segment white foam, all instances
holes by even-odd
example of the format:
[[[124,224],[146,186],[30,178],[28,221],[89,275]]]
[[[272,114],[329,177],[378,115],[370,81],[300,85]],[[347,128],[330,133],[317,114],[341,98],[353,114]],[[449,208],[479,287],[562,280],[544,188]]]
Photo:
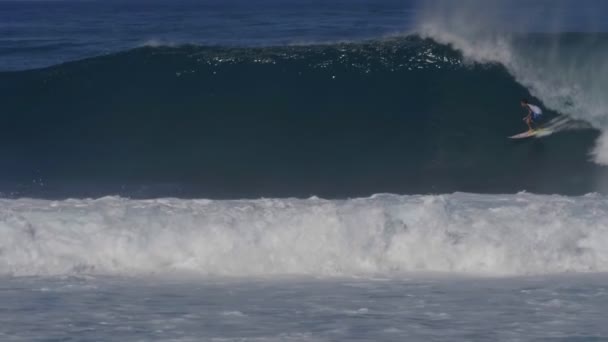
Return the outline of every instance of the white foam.
[[[137,45],[137,47],[149,47],[153,48],[162,47],[175,47],[186,44],[182,42],[181,42],[165,40],[166,39],[160,39],[152,38],[147,40],[146,40]]]
[[[120,275],[155,274],[186,272],[202,275],[255,276],[290,275],[332,276],[337,275],[391,276],[411,272],[452,272],[488,275],[509,275],[572,272],[608,272],[608,200],[598,195],[580,198],[523,194],[514,195],[485,195],[459,194],[435,196],[404,196],[376,195],[371,198],[340,201],[280,199],[225,201],[168,199],[138,200],[111,197],[94,200],[49,201],[25,199],[0,201],[0,275],[26,276],[33,275],[115,274]]]
[[[468,60],[483,63],[499,63],[505,66],[518,82],[528,88],[531,94],[542,100],[545,106],[575,119],[584,120],[605,133],[608,129],[608,98],[605,93],[608,88],[608,40],[605,35],[595,35],[588,33],[582,38],[561,40],[556,37],[554,41],[540,40],[532,43],[531,39],[523,39],[519,32],[538,29],[536,23],[554,23],[547,28],[550,31],[559,31],[567,20],[563,15],[573,11],[565,11],[558,5],[549,8],[543,7],[542,11],[532,12],[526,7],[516,10],[523,4],[515,5],[510,1],[498,0],[468,0],[464,1],[445,1],[424,3],[418,23],[418,30],[422,36],[431,38],[441,43],[448,44],[461,51]],[[597,163],[608,164],[608,138],[603,133],[592,154]],[[597,16],[601,13],[576,13],[580,15]],[[571,127],[562,126],[561,129],[574,128],[579,127],[575,125]],[[587,18],[590,25],[597,21]]]

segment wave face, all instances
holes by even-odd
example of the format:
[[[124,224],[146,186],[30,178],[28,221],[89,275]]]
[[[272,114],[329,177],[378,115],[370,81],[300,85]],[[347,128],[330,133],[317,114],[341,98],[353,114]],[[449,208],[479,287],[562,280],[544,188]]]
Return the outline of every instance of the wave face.
[[[0,100],[3,104],[4,122],[0,125],[1,185],[3,196],[68,197],[119,195],[134,197],[193,197],[216,198],[319,196],[327,198],[368,196],[375,193],[446,193],[456,191],[495,193],[526,191],[545,193],[579,194],[604,191],[606,169],[590,162],[588,154],[598,134],[592,130],[570,130],[541,139],[514,142],[505,137],[525,130],[519,99],[530,94],[500,65],[467,64],[461,53],[430,40],[412,37],[362,43],[264,48],[174,47],[148,47],[38,70],[0,73]],[[548,110],[549,119],[558,114]]]
[[[91,200],[48,201],[44,200],[0,200],[0,274],[13,276],[90,274],[131,275],[190,273],[197,275],[246,276],[299,275],[329,276],[384,275],[393,276],[413,272],[442,272],[478,275],[525,275],[571,272],[608,272],[608,201],[602,196],[569,197],[521,194],[515,195],[478,195],[457,193],[439,196],[410,196],[378,195],[370,198],[334,201],[318,199],[271,199],[226,201],[169,199],[135,200],[113,197]]]
[[[443,44],[448,44],[462,52],[468,60],[484,63],[499,63],[546,106],[571,118],[582,120],[591,124],[602,132],[592,153],[597,163],[608,164],[608,136],[604,133],[608,128],[608,99],[605,95],[608,88],[608,36],[602,16],[608,11],[608,5],[605,1],[585,0],[579,2],[565,1],[540,1],[527,6],[525,11],[514,11],[514,1],[493,0],[489,1],[468,0],[457,2],[435,2],[422,5],[418,19],[418,32]],[[523,34],[520,32],[534,32],[544,25],[546,30],[558,32],[580,31],[581,27],[570,27],[572,13],[577,13],[580,23],[585,23],[584,28],[589,33],[567,33],[548,35]]]

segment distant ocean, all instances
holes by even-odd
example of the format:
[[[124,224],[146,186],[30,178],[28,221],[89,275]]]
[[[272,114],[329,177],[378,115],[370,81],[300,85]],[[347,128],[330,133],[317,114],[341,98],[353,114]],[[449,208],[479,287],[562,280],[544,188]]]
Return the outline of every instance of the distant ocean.
[[[0,297],[0,341],[92,340],[143,341],[302,341],[604,340],[608,338],[604,317],[608,316],[608,66],[608,2],[597,0],[482,1],[334,0],[25,1],[1,0],[0,5]],[[527,130],[519,102],[524,97],[544,110],[542,125],[551,129],[550,136],[514,141],[506,137]]]

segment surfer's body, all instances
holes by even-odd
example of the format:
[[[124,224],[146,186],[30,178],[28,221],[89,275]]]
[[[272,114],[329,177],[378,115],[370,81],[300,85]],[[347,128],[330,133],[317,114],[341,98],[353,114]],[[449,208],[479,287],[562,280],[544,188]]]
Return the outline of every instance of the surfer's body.
[[[533,124],[537,126],[538,122],[542,116],[542,111],[538,106],[528,103],[530,102],[526,99],[522,99],[520,103],[523,108],[527,109],[528,113],[526,117],[524,117],[524,120],[528,126],[529,130],[532,131],[533,129]]]

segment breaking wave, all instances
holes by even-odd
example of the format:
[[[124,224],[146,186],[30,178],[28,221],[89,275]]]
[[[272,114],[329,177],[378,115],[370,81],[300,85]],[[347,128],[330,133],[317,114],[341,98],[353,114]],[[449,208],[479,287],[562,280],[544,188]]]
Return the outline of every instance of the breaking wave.
[[[600,195],[573,197],[534,195],[523,193],[512,195],[480,195],[456,193],[442,196],[412,196],[378,195],[368,198],[344,200],[302,199],[271,199],[222,201],[169,199],[139,200],[111,197],[94,200],[76,200],[54,201],[26,199],[0,201],[0,274],[13,276],[90,274],[131,275],[189,273],[200,275],[247,276],[299,275],[308,276],[396,276],[413,272],[441,272],[488,276],[525,275],[570,272],[608,272],[608,201]]]
[[[37,70],[0,73],[0,101],[6,114],[0,129],[2,164],[0,168],[0,193],[5,197],[65,198],[116,195],[136,197],[256,198],[263,197],[307,197],[314,195],[329,198],[363,197],[378,193],[417,194],[463,192],[490,193],[514,193],[524,190],[537,193],[578,195],[607,190],[606,169],[588,160],[599,132],[571,122],[577,113],[598,128],[602,98],[584,101],[569,93],[572,111],[557,103],[562,83],[546,79],[545,85],[556,97],[546,95],[540,85],[516,75],[526,89],[508,73],[520,62],[470,64],[468,50],[458,47],[464,54],[450,47],[416,36],[354,43],[256,48],[203,47],[197,46],[147,47]],[[560,133],[539,139],[515,142],[505,137],[524,131],[519,98],[530,95],[529,88],[546,110],[548,124]],[[549,43],[554,37],[549,35],[529,38]],[[542,75],[559,77],[552,68]]]

